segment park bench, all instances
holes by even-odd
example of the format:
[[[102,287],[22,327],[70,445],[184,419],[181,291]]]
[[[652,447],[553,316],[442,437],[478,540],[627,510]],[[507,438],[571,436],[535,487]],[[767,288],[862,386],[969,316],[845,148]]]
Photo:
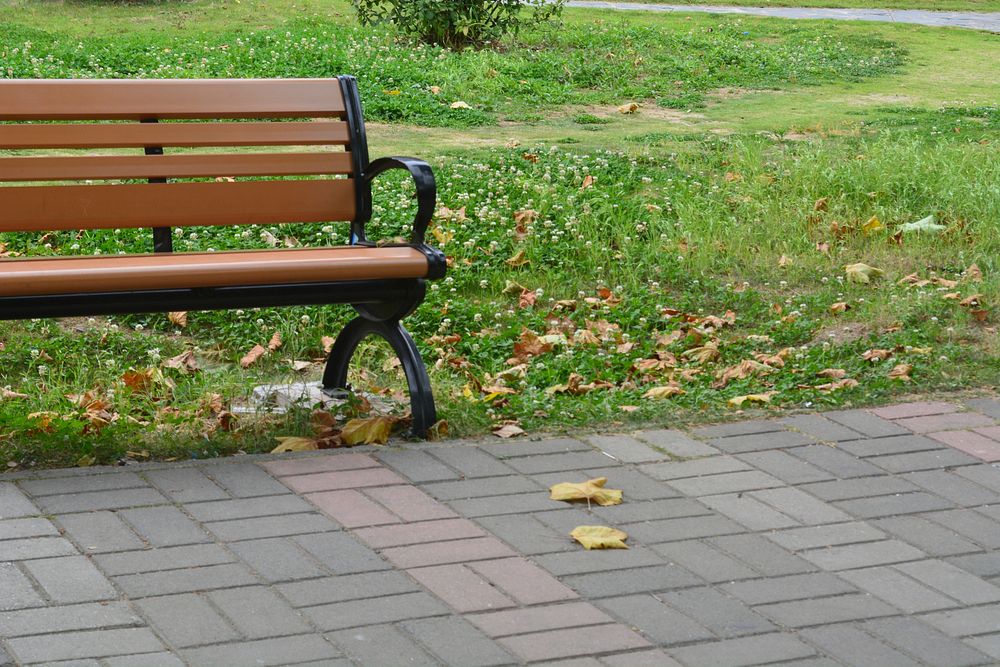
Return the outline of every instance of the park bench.
[[[29,155],[0,156],[0,233],[135,228],[151,228],[151,254],[45,257],[0,259],[0,320],[300,305],[351,304],[358,314],[338,335],[327,360],[323,380],[324,390],[347,389],[347,369],[359,343],[371,334],[386,339],[399,358],[408,383],[414,433],[423,435],[437,418],[426,370],[414,342],[399,322],[424,300],[426,281],[445,276],[445,255],[425,243],[425,233],[434,213],[436,194],[433,172],[425,162],[404,156],[370,160],[357,83],[352,76],[333,79],[235,80],[0,80],[0,150],[30,151]],[[278,223],[325,223],[350,222],[350,246],[173,253],[171,228],[213,225],[266,225]],[[377,244],[366,239],[365,226],[372,216],[372,179],[391,168],[408,171],[416,185],[417,210],[409,242]]]

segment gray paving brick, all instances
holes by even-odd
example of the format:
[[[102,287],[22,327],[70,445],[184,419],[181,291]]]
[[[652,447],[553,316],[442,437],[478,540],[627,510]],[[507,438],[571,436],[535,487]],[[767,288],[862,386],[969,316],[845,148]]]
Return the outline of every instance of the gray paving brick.
[[[752,611],[742,603],[721,593],[713,588],[693,588],[679,591],[665,592],[661,597],[665,603],[699,622],[720,637],[734,637],[771,632],[777,629],[772,623]]]
[[[631,501],[618,505],[602,507],[597,505],[590,507],[590,512],[605,521],[615,523],[627,523],[672,518],[706,515],[711,513],[702,504],[690,499],[682,498],[675,498],[633,502]]]
[[[591,446],[579,440],[568,438],[555,438],[535,441],[529,440],[518,440],[506,442],[496,442],[480,445],[480,449],[495,457],[502,459],[535,455],[554,454],[576,451],[581,452],[594,451]]]
[[[5,482],[0,482],[0,519],[8,519],[34,516],[40,514],[39,510],[13,483]]]
[[[831,473],[815,466],[780,450],[768,450],[770,451],[752,452],[739,455],[738,459],[789,484],[801,484],[829,480],[834,477]]]
[[[147,653],[135,655],[121,656],[116,656],[103,659],[104,667],[184,667],[184,663],[175,654],[167,652],[158,652],[156,653]]]
[[[863,410],[847,410],[843,411],[823,413],[824,417],[848,427],[871,438],[875,438],[909,434],[907,430],[889,421]]]
[[[979,464],[981,465],[963,466],[952,470],[955,474],[994,491],[1000,492],[1000,468],[989,464]]]
[[[309,632],[311,628],[299,614],[295,611],[271,589],[262,587],[246,587],[242,588],[218,590],[207,593],[207,597],[229,619],[231,623],[243,636],[254,639]]]
[[[36,497],[50,495],[80,493],[142,487],[148,487],[147,482],[134,473],[128,472],[119,472],[112,474],[88,475],[81,475],[43,479],[27,480],[20,481],[20,487],[28,494]]]
[[[232,544],[230,548],[240,559],[251,567],[266,580],[273,583],[320,577],[329,574],[297,544],[286,538],[270,538],[261,540],[249,540]]]
[[[1000,634],[994,634],[965,638],[964,643],[970,645],[984,653],[996,659],[1000,659]]]
[[[822,572],[817,573],[792,575],[724,584],[721,589],[750,605],[755,605],[823,597],[855,592],[855,588],[833,574]]]
[[[783,486],[783,482],[765,473],[757,471],[744,471],[692,478],[676,479],[668,483],[683,494],[696,497],[716,494],[741,492]]]
[[[123,603],[118,602],[92,603],[25,609],[0,614],[0,636],[9,637],[121,626],[142,626],[144,622]]]
[[[940,630],[951,637],[959,637],[996,632],[1000,624],[1000,605],[994,604],[990,605],[934,612],[918,617],[923,621]]]
[[[921,490],[917,486],[899,477],[883,475],[808,484],[798,487],[802,490],[828,501],[844,500],[902,493]]]
[[[821,415],[815,414],[799,414],[780,420],[780,422],[791,428],[824,442],[839,442],[863,439],[864,435],[837,422],[828,419]]]
[[[759,577],[757,572],[734,558],[703,542],[695,540],[657,544],[651,548],[672,563],[677,564],[709,582],[716,583]]]
[[[834,502],[835,506],[856,517],[870,519],[905,514],[927,512],[938,510],[948,509],[955,506],[951,502],[926,492],[913,492],[903,494],[879,496],[868,498],[862,498]]]
[[[710,538],[706,541],[719,548],[722,549],[766,576],[779,576],[814,571],[816,568],[804,560],[790,553],[763,537],[755,535],[736,535]]]
[[[145,475],[147,479],[172,500],[178,503],[185,503],[228,499],[229,495],[197,468],[164,468],[166,469],[148,471]]]
[[[735,534],[744,532],[745,528],[727,518],[716,515],[686,517],[628,524],[621,527],[636,540],[649,544],[714,536]]]
[[[843,450],[862,458],[884,455],[899,454],[942,449],[941,443],[922,436],[911,434],[841,443],[839,447]]]
[[[949,471],[943,470],[931,470],[905,474],[906,479],[930,491],[959,505],[968,507],[992,503],[1000,502],[1000,495],[993,491]]]
[[[531,607],[496,611],[467,616],[467,619],[491,637],[497,637],[565,628],[612,623],[614,619],[587,602],[573,602],[544,605],[536,605]]]
[[[600,657],[599,665],[606,667],[682,667],[681,664],[659,649],[651,649]]]
[[[389,570],[377,572],[338,576],[277,585],[276,589],[296,607],[310,606],[415,592],[419,590],[415,582],[400,571]]]
[[[588,598],[597,598],[636,593],[659,591],[701,584],[703,581],[677,565],[661,565],[648,567],[583,574],[563,577],[562,581],[574,589],[582,596]]]
[[[39,507],[47,514],[66,514],[74,512],[82,512],[117,509],[151,505],[165,504],[168,500],[160,493],[151,487],[145,487],[81,493],[73,493],[39,497],[37,501]]]
[[[378,452],[375,456],[381,462],[415,483],[421,483],[446,480],[458,480],[463,476],[432,456],[428,452],[419,450],[392,450]]]
[[[339,530],[339,526],[330,519],[317,513],[305,513],[277,516],[250,518],[206,523],[205,526],[223,542],[234,542],[242,540],[316,533]]]
[[[918,663],[907,656],[854,627],[847,625],[834,625],[825,627],[804,630],[800,633],[803,638],[818,646],[825,652],[846,664],[859,667],[868,667],[875,665],[882,667],[918,667]]]
[[[565,533],[556,531],[540,521],[532,515],[503,515],[477,518],[477,523],[497,537],[498,537],[518,551],[527,555],[535,555],[555,552],[576,550],[575,546]]]
[[[621,466],[583,470],[585,478],[605,477],[609,480],[607,486],[611,488],[624,489],[626,502],[633,502],[639,500],[650,500],[674,497],[680,495],[672,487],[645,474],[633,468]],[[563,473],[561,481],[566,481]]]
[[[0,667],[13,667],[14,664],[12,659],[11,659],[6,651],[0,646]]]
[[[755,610],[783,626],[797,628],[893,615],[899,612],[893,607],[865,594],[848,594],[838,596],[785,602],[756,606]]]
[[[996,420],[1000,420],[1000,400],[993,398],[981,398],[977,399],[970,399],[964,403],[970,409],[980,413],[991,417]]]
[[[670,651],[686,664],[702,667],[740,667],[775,663],[815,655],[814,649],[790,635],[782,633],[774,633],[765,635],[738,638],[674,648]]]
[[[581,470],[589,468],[599,468],[604,467],[614,462],[611,458],[597,451],[588,451],[584,452],[570,452],[566,453],[514,458],[506,461],[508,465],[525,474],[534,474],[550,472]]]
[[[53,536],[59,536],[59,531],[48,519],[40,518],[20,518],[18,519],[0,520],[0,541],[12,539]]]
[[[851,522],[832,525],[814,526],[795,528],[769,533],[765,537],[790,550],[795,551],[840,545],[874,541],[883,539],[887,536],[882,532],[868,523],[858,522]]]
[[[955,607],[958,603],[937,591],[906,576],[891,567],[884,566],[872,568],[844,571],[839,573],[840,577],[852,583],[861,589],[891,604],[907,613],[918,613]]]
[[[471,478],[509,475],[514,474],[514,470],[505,464],[475,447],[461,446],[457,447],[443,447],[426,450],[429,454],[455,469],[465,478]]]
[[[984,665],[990,662],[989,657],[959,641],[948,637],[930,626],[914,618],[897,617],[873,620],[864,623],[864,629],[877,637],[912,656],[936,667],[970,667],[974,665]]]
[[[758,500],[750,494],[736,493],[702,497],[701,503],[752,530],[758,531],[784,528],[801,525],[798,521]]]
[[[650,595],[631,595],[601,600],[597,605],[624,621],[628,626],[636,628],[646,636],[661,645],[679,644],[710,639],[714,636],[709,630],[694,620],[672,608]]]
[[[812,658],[807,658],[798,660],[794,660],[781,663],[781,667],[842,667],[842,663],[836,662],[827,657],[816,657]]]
[[[302,609],[315,625],[325,631],[335,630],[386,623],[418,618],[447,615],[448,611],[444,606],[425,592],[420,591],[412,593],[326,604]]]
[[[132,526],[134,530],[150,544],[159,547],[175,546],[212,541],[207,533],[197,524],[175,507],[170,506],[123,510],[118,512],[119,517]]]
[[[189,593],[162,597],[153,597],[140,600],[135,603],[157,631],[172,645],[182,648],[193,646],[231,641],[241,637],[206,599],[199,595]]]
[[[671,430],[646,430],[636,433],[637,437],[676,458],[692,458],[717,455],[719,450],[704,443],[694,440],[681,431]]]
[[[523,493],[533,493],[542,490],[543,486],[529,478],[517,476],[502,477],[437,483],[424,485],[421,488],[439,500],[452,500]]]
[[[889,540],[842,545],[800,552],[801,556],[825,570],[835,571],[896,563],[926,558],[926,554],[915,547],[897,540]]]
[[[647,548],[639,546],[625,551],[618,550],[576,551],[566,554],[554,554],[538,556],[533,560],[540,566],[557,576],[659,565],[665,564],[664,558]]]
[[[568,534],[577,526],[592,523],[594,519],[593,515],[580,506],[575,506],[562,509],[540,512],[531,515],[543,524],[559,533],[562,538],[572,541]]]
[[[327,637],[358,663],[368,665],[411,665],[415,667],[435,667],[440,664],[433,658],[409,635],[391,625],[376,625],[371,627],[357,628],[330,633]]]
[[[816,525],[850,520],[851,517],[831,505],[795,488],[785,487],[752,492],[748,495],[758,500],[765,502],[783,513],[807,525]]]
[[[927,560],[896,565],[896,569],[942,593],[965,604],[980,604],[1000,601],[1000,589],[984,580],[953,565],[937,559]]]
[[[668,480],[751,470],[751,466],[734,457],[726,456],[714,456],[706,458],[692,460],[640,465],[639,469],[654,479],[663,480]]]
[[[886,518],[873,521],[873,525],[918,548],[932,556],[947,556],[978,551],[980,547],[956,533],[940,525],[918,516],[907,515]]]
[[[3,593],[0,597],[0,611],[12,610],[40,605],[44,603],[43,599],[35,590],[29,578],[24,575],[14,562],[0,562],[0,589]]]
[[[514,659],[509,653],[462,618],[451,616],[447,617],[405,621],[399,625],[449,665],[476,667],[487,667],[512,663]]]
[[[69,536],[87,553],[100,553],[144,548],[145,544],[127,524],[123,523],[116,513],[108,511],[97,511],[84,513],[60,515],[56,519]]]
[[[643,463],[657,461],[670,458],[669,456],[655,449],[648,444],[630,436],[620,435],[594,435],[587,438],[590,443],[602,451],[612,456],[619,461],[627,463]]]
[[[922,470],[936,469],[980,463],[979,459],[970,456],[952,448],[941,449],[922,452],[874,457],[868,460],[881,468],[892,473],[898,473]]]
[[[250,518],[298,513],[314,511],[314,507],[299,496],[291,494],[286,495],[192,503],[185,505],[185,510],[198,521],[207,522]]]
[[[36,537],[34,538],[16,539],[0,541],[0,561],[14,561],[76,554],[77,550],[66,539],[59,537]]]
[[[234,556],[217,544],[199,544],[193,545],[94,555],[94,560],[105,573],[112,576],[184,568],[190,568],[234,562]]]
[[[1000,548],[1000,523],[995,518],[989,508],[980,508],[977,510],[965,509],[926,513],[924,517],[960,534],[969,540],[990,548]]]
[[[696,428],[691,431],[695,436],[702,439],[720,438],[776,432],[785,430],[785,426],[780,421],[766,420],[751,420],[745,421],[726,423]]]
[[[131,598],[165,595],[261,583],[243,564],[224,564],[188,569],[170,570],[118,576],[113,578],[115,582]]]
[[[727,453],[739,453],[774,449],[791,448],[815,442],[815,439],[805,434],[791,431],[778,431],[774,432],[751,434],[709,440],[709,444]]]
[[[510,514],[518,514],[551,510],[565,505],[561,502],[550,500],[548,493],[535,491],[534,493],[518,493],[510,495],[504,495],[462,499],[445,501],[448,506],[461,515],[472,518]]]
[[[23,565],[44,590],[49,598],[58,603],[73,603],[113,599],[118,595],[105,577],[86,556],[67,556],[55,558],[27,561]]]
[[[9,639],[8,643],[15,657],[23,663],[38,663],[65,660],[93,658],[130,653],[139,653],[161,651],[164,647],[148,628],[125,628],[48,634]]]
[[[302,535],[292,539],[335,574],[352,574],[380,570],[389,569],[389,564],[382,560],[375,552],[359,543],[352,537],[343,533],[323,533],[314,535]]]
[[[977,576],[986,578],[1000,576],[1000,552],[991,550],[985,553],[979,553],[949,558],[946,560],[950,563]]]
[[[270,495],[285,494],[290,492],[287,487],[272,477],[263,469],[256,465],[250,464],[226,464],[204,466],[200,469],[207,477],[223,488],[234,497],[241,498]]]
[[[831,473],[841,479],[885,474],[882,469],[858,458],[840,449],[826,445],[820,444],[796,448],[789,451],[789,453]]]
[[[339,656],[339,651],[317,634],[300,636],[249,641],[183,650],[180,655],[193,667],[219,667],[223,665],[254,665],[262,667],[297,664],[309,661],[327,660]]]

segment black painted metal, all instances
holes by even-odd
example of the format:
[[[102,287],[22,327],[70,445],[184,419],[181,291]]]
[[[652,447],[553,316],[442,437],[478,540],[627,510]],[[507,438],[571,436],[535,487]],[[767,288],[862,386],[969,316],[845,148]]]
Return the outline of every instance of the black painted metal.
[[[168,253],[173,251],[171,227],[161,227],[159,228],[153,228],[153,244],[154,252],[159,253],[164,252]],[[146,146],[144,150],[145,155],[164,155],[163,147],[159,146]],[[167,183],[167,178],[149,178],[148,183]],[[140,123],[157,123],[158,119],[154,118],[140,119]]]
[[[432,169],[426,162],[415,158],[401,157],[383,157],[371,162],[364,174],[364,180],[368,186],[370,195],[370,185],[373,179],[384,172],[393,169],[403,169],[409,172],[415,184],[418,203],[418,209],[415,216],[411,241],[414,244],[424,244],[426,231],[433,218],[436,204],[436,184]]]
[[[323,379],[324,390],[328,392],[351,388],[347,381],[350,362],[359,344],[370,335],[380,336],[390,344],[402,364],[407,380],[410,397],[413,434],[422,438],[437,420],[435,404],[426,368],[412,338],[398,320],[375,322],[359,316],[347,324],[338,336],[329,356]]]
[[[350,141],[347,147],[351,154],[353,173],[351,177],[354,181],[356,197],[356,209],[355,218],[351,224],[351,244],[362,244],[366,242],[364,225],[371,219],[372,207],[370,183],[363,177],[369,166],[369,155],[360,96],[356,78],[347,75],[338,77],[344,99],[345,115]]]

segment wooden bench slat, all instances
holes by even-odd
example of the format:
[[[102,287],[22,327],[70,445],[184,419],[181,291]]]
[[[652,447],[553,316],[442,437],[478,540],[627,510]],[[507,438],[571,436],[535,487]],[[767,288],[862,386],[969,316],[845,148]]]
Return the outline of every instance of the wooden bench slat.
[[[351,154],[343,153],[202,154],[60,157],[26,157],[0,158],[0,181],[38,181],[167,178],[274,176],[321,174],[348,174],[352,172]]]
[[[412,247],[337,247],[303,249],[117,256],[44,258],[0,261],[0,297],[79,293],[120,292],[124,291],[280,284],[356,280],[424,278],[428,271],[427,257]]]
[[[106,185],[19,186],[0,187],[0,232],[81,229],[264,224],[284,222],[319,222],[353,220],[355,213],[355,192],[353,179],[328,179],[324,180],[211,182],[152,184]]]
[[[348,124],[341,122],[277,122],[143,123],[0,125],[0,149],[105,148],[120,148],[154,146],[165,147],[191,147],[325,145],[343,145],[349,142]]]
[[[205,118],[257,118],[340,117],[346,112],[340,83],[335,79],[269,79],[161,80],[38,80],[0,80],[0,120],[71,120]]]

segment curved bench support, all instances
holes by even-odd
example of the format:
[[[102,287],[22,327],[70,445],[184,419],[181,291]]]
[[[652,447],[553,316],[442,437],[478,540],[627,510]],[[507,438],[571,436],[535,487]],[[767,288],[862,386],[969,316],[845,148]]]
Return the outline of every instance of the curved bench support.
[[[324,391],[328,392],[339,389],[350,389],[347,379],[350,362],[358,345],[368,336],[374,334],[380,336],[390,344],[401,362],[406,376],[410,396],[413,434],[422,438],[437,420],[435,404],[426,368],[412,338],[398,320],[380,322],[361,317],[357,317],[347,324],[338,336],[330,352],[323,378]]]

